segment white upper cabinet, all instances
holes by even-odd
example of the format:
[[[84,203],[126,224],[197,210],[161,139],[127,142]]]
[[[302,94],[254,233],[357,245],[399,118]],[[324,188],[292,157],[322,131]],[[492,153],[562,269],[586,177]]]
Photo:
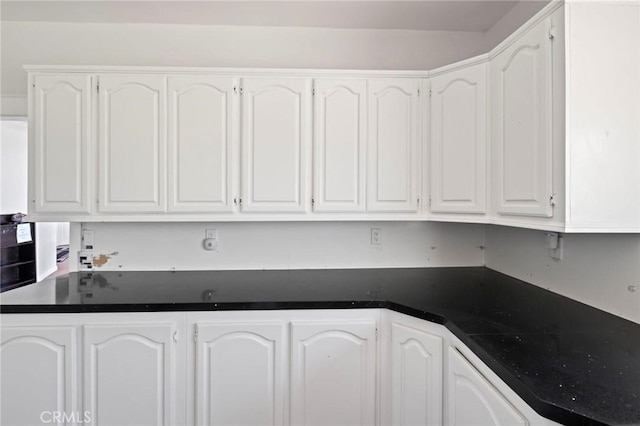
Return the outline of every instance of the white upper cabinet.
[[[367,425],[374,425],[376,414],[376,325],[374,320],[368,321],[351,320],[343,322],[304,321],[293,321],[291,331],[292,356],[291,365],[291,424],[299,426],[314,425],[336,426]]]
[[[97,324],[84,326],[84,341],[83,345],[84,361],[84,387],[83,410],[91,413],[91,424],[120,426],[159,425],[176,425],[176,359],[173,340],[176,330],[174,324]]]
[[[640,232],[640,4],[636,2],[570,2],[566,2],[566,43],[560,38],[558,47],[566,46],[566,138],[567,204],[566,223],[568,231],[589,232]]]
[[[227,77],[207,76],[170,76],[168,80],[168,210],[172,212],[229,212],[233,210],[233,180],[237,169],[234,162],[234,147],[237,142],[238,133],[239,79]]]
[[[165,210],[165,188],[166,114],[165,110],[166,80],[165,76],[145,75],[99,75],[99,117],[98,121],[99,135],[99,208],[100,212],[125,212],[132,213],[159,212]]]
[[[242,111],[242,187],[241,208],[243,212],[285,212],[292,213],[307,211],[310,204],[308,185],[311,133],[311,114],[312,80],[303,78],[284,78],[243,78]]]
[[[91,209],[91,190],[92,178],[89,172],[91,153],[91,75],[36,75],[33,81],[34,98],[32,128],[32,165],[34,169],[30,171],[32,177],[34,210],[38,213],[89,213]]]
[[[1,370],[0,393],[2,407],[0,421],[1,425],[32,425],[48,423],[60,424],[52,421],[54,412],[65,413],[72,417],[78,410],[77,399],[77,362],[76,331],[74,327],[60,326],[12,327],[3,325],[0,349]],[[75,421],[84,420],[84,414],[75,417]]]
[[[487,106],[487,63],[482,63],[442,74],[431,79],[431,95],[430,184],[430,211],[438,213],[486,213],[486,147],[488,111]]]
[[[315,79],[314,86],[314,208],[315,212],[362,212],[365,208],[366,148],[366,80]]]
[[[532,27],[504,50],[491,60],[492,116],[492,137],[495,154],[492,166],[493,171],[497,213],[503,215],[515,215],[551,217],[553,212],[552,150],[553,146],[552,125],[552,41],[550,37],[550,20],[547,19]]]
[[[245,322],[195,323],[196,343],[195,391],[196,425],[272,425],[284,425],[284,404],[287,352],[284,322],[270,323],[266,321],[252,323]]]
[[[448,357],[449,364],[448,377],[449,383],[448,408],[449,424],[457,426],[505,426],[528,425],[529,423],[523,415],[455,348],[450,347]]]
[[[420,79],[404,79],[374,79],[368,81],[368,128],[368,141],[367,210],[373,212],[418,212],[419,177],[419,150],[418,95]]]

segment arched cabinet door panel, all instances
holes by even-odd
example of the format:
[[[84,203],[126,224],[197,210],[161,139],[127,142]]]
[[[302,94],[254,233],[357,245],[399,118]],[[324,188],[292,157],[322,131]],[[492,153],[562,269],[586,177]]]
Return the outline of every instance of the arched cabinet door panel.
[[[54,413],[66,413],[72,417],[78,412],[77,389],[77,346],[76,331],[74,327],[57,326],[53,327],[22,327],[2,326],[2,341],[0,346],[1,376],[0,400],[2,408],[0,416],[0,424],[5,425],[33,425],[53,422]]]
[[[32,142],[33,154],[32,177],[33,192],[32,206],[37,213],[89,213],[91,209],[92,178],[90,174],[92,149],[91,144],[91,92],[92,88],[91,75],[36,75],[33,80],[34,102],[31,121],[32,125],[30,138]]]
[[[418,99],[420,79],[368,79],[368,141],[367,210],[373,212],[418,212],[419,179],[420,177],[419,168],[420,148],[419,144]]]
[[[310,425],[328,425],[341,426],[358,425],[362,426],[375,424],[376,328],[374,321],[328,322],[316,321],[294,321],[292,324],[291,399],[291,424],[303,426]]]
[[[310,168],[312,90],[311,79],[301,78],[276,79],[255,77],[242,79],[242,201],[241,208],[243,212],[285,212],[294,213],[307,211],[311,203],[308,186],[311,182],[308,175]]]
[[[391,322],[391,366],[392,388],[391,402],[392,408],[392,424],[398,426],[433,426],[442,425],[442,337],[422,330],[399,323]]]
[[[99,181],[99,211],[107,213],[112,212],[144,213],[165,211],[166,149],[166,114],[165,110],[166,86],[166,77],[157,75],[99,75],[98,109]]]
[[[528,426],[529,424],[525,417],[470,363],[457,349],[450,347],[448,352],[449,370],[448,377],[449,381],[448,412],[450,424],[454,426],[474,426],[478,425],[491,426],[514,426],[519,425]]]
[[[314,85],[314,212],[362,212],[365,208],[366,150],[366,80],[315,79]]]
[[[487,98],[486,93],[488,64],[483,63],[437,76],[431,79],[431,150],[430,154],[431,196],[430,211],[437,213],[471,213],[482,214],[486,212],[486,164]]]
[[[257,323],[205,323],[195,324],[197,338],[195,379],[196,393],[196,424],[217,425],[284,425],[284,396],[286,369],[285,324],[280,322],[274,323],[263,322]]]
[[[173,337],[176,330],[174,324],[143,324],[137,325],[98,324],[83,326],[84,381],[83,400],[84,410],[92,413],[92,424],[121,426],[130,425],[171,425],[176,423],[176,358]]]
[[[531,29],[491,61],[492,95],[492,113],[493,117],[492,134],[495,154],[492,168],[494,172],[497,214],[507,215],[553,217],[552,199],[553,194],[552,165],[552,42],[549,37],[550,23],[548,18]]]
[[[168,84],[168,210],[174,212],[231,212],[233,208],[233,177],[237,170],[234,161],[234,149],[237,142],[238,133],[239,79],[219,76],[169,76]]]

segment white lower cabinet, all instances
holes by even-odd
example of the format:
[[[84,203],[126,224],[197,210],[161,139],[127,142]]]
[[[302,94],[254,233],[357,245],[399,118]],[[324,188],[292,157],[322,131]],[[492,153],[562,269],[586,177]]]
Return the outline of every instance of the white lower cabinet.
[[[443,338],[424,321],[402,316],[403,318],[392,317],[390,326],[391,330],[391,406],[392,422],[393,426],[442,425],[442,377],[443,365],[442,358]]]
[[[1,407],[0,425],[34,425],[46,423],[63,424],[67,422],[52,421],[57,413],[73,413],[77,411],[77,340],[76,329],[71,326],[7,326],[3,315],[0,351],[1,371],[0,403]]]
[[[83,372],[84,380],[83,405],[85,410],[91,413],[91,424],[120,426],[163,425],[174,425],[176,420],[176,400],[175,347],[174,336],[177,331],[175,323],[151,323],[131,324],[101,323],[83,325],[83,353],[84,357]]]
[[[376,374],[376,321],[370,320],[292,322],[291,351],[292,355],[291,366],[291,425],[333,425],[338,426],[375,424],[376,398],[375,386]]]
[[[495,425],[513,426],[518,425],[527,425],[528,423],[524,417],[456,348],[450,346],[448,350],[449,372],[449,402],[448,407],[450,424],[458,426]]]
[[[293,425],[390,425],[397,426],[450,425],[463,426],[520,425],[539,426],[557,424],[541,417],[443,326],[383,309],[356,309],[352,310],[316,310],[166,313],[6,314],[2,315],[2,342],[0,348],[2,425],[58,424],[63,425]]]
[[[257,322],[195,322],[195,369],[188,370],[195,373],[195,425],[284,425],[284,395],[287,354],[286,341],[286,324],[282,322]]]

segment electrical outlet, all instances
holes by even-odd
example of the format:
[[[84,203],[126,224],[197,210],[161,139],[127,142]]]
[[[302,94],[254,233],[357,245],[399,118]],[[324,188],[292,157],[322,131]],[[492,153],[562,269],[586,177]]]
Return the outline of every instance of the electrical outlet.
[[[79,251],[78,254],[78,265],[80,269],[80,270],[93,269],[93,255],[91,251]]]
[[[216,229],[206,229],[205,232],[205,238],[203,242],[203,246],[206,250],[213,251],[217,250],[217,233]]]
[[[93,250],[94,242],[94,230],[84,229],[82,232],[82,248],[85,250]]]
[[[382,245],[382,228],[371,228],[371,245]]]

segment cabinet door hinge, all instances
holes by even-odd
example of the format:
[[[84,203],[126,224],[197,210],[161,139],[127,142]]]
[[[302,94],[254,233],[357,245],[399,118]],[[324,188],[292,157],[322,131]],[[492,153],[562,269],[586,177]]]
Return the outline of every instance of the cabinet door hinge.
[[[240,95],[244,94],[243,93],[243,87],[241,86],[240,85],[239,90]]]
[[[173,340],[176,344],[178,341],[178,330],[175,330],[173,334]]]
[[[315,200],[312,196],[311,201],[312,206],[315,205]]]
[[[419,87],[417,93],[418,97],[420,97],[420,96],[421,91]]]
[[[549,202],[550,206],[554,207],[556,205],[554,195],[551,195],[549,199]]]
[[[233,89],[234,94],[238,94],[238,87],[236,86],[234,86]]]
[[[375,329],[375,338],[377,342],[379,338],[379,332],[377,326]]]
[[[194,342],[197,342],[198,341],[197,336],[198,338],[198,332],[196,328],[194,331],[193,338]]]
[[[34,82],[32,85],[32,87],[35,89],[36,86]]]
[[[550,40],[554,40],[556,36],[556,31],[555,27],[551,27],[549,30],[548,36]]]
[[[432,202],[431,197],[429,197],[428,202],[430,208],[432,204]]]
[[[315,87],[313,87],[312,90],[312,96],[315,96]]]
[[[97,92],[99,95],[99,87],[100,89],[99,80],[96,84]]]
[[[420,199],[418,196],[417,201],[418,206],[420,203]]]

